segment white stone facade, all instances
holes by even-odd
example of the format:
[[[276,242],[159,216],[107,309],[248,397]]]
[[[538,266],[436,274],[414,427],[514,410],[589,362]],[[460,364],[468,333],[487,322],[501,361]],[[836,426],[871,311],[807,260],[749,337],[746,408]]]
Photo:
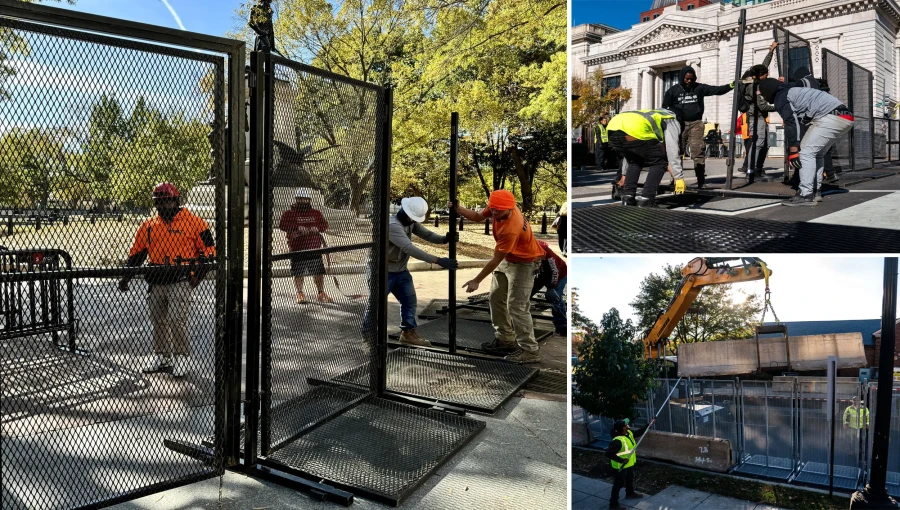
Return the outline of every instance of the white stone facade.
[[[622,86],[632,89],[632,98],[623,106],[623,110],[661,107],[664,92],[663,73],[691,65],[698,72],[698,81],[712,85],[726,84],[734,80],[740,8],[721,4],[715,4],[688,11],[679,11],[672,5],[656,20],[634,25],[631,29],[604,35],[600,43],[590,44],[587,54],[579,47],[580,55],[571,55],[574,76],[582,76],[601,67],[605,76],[621,76]],[[772,2],[746,7],[747,17],[741,72],[763,60],[773,40],[773,28],[778,25],[809,41],[812,47],[813,73],[818,78],[822,73],[821,50],[826,48],[873,72],[874,103],[880,103],[886,95],[890,103],[900,97],[900,50],[897,35],[900,24],[900,5],[897,0],[777,0]],[[705,116],[709,122],[719,123],[723,133],[730,130],[732,94],[705,98]],[[780,130],[781,121],[775,114],[771,119],[771,131]],[[770,66],[770,76],[778,77],[777,57]],[[873,105],[875,118],[883,117],[883,109]],[[858,116],[869,116],[857,111]]]

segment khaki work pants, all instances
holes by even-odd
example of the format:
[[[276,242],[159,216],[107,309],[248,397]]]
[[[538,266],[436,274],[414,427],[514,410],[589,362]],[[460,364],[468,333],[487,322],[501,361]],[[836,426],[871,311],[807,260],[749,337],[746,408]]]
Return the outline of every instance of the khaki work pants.
[[[489,300],[490,306],[491,320],[495,330],[496,337],[500,343],[511,343],[514,339],[523,351],[536,352],[540,349],[535,338],[532,317],[530,313],[531,305],[530,298],[537,266],[534,262],[520,263],[511,263],[504,260],[493,273]]]
[[[152,337],[154,352],[163,356],[178,355],[190,356],[189,327],[189,321],[193,290],[188,281],[171,284],[155,284],[150,286],[148,300],[152,330]]]
[[[702,120],[685,122],[681,138],[682,152],[685,152],[685,148],[689,146],[691,158],[696,166],[705,164],[705,146],[703,130],[705,125]]]

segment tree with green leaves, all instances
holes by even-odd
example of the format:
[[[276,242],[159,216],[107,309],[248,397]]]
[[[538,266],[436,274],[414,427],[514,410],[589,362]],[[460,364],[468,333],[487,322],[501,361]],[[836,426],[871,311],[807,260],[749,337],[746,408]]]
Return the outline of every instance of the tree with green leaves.
[[[753,334],[755,325],[763,309],[763,304],[758,295],[735,290],[730,284],[705,286],[684,317],[678,324],[670,337],[668,346],[674,355],[679,344],[721,340],[750,338]],[[642,280],[638,294],[630,304],[639,318],[637,328],[642,331],[650,330],[658,316],[668,308],[682,279],[682,265],[666,265],[659,274],[653,272]]]
[[[635,331],[631,320],[622,320],[617,309],[613,308],[604,314],[599,325],[582,316],[579,320],[581,327],[578,365],[574,368],[573,381],[575,388],[573,394],[573,403],[591,414],[614,418],[636,418],[634,408],[637,403],[644,401],[654,385],[657,368],[653,361],[644,359],[642,344],[634,341]]]
[[[7,79],[16,74],[16,69],[8,64],[8,59],[15,56],[27,56],[30,52],[30,46],[27,39],[16,30],[9,29],[5,27],[0,27],[0,84],[5,83]],[[64,0],[19,0],[26,3],[42,3],[43,1],[60,2]],[[0,101],[8,98],[8,92],[0,85]],[[74,5],[77,0],[65,0],[69,5]]]
[[[572,84],[572,94],[578,98],[572,100],[572,118],[573,126],[584,126],[598,123],[601,116],[615,114],[616,104],[622,104],[630,99],[632,92],[630,88],[620,87],[604,90],[603,80],[604,76],[602,69],[598,68],[588,75],[586,79],[573,77]]]

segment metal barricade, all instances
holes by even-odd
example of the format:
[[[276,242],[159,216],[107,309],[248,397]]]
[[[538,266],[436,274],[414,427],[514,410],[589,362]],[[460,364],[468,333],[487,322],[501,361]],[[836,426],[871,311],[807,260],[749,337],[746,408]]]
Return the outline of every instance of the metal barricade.
[[[834,420],[834,487],[855,491],[861,472],[860,467],[865,430],[843,427],[841,422],[842,416],[847,407],[852,405],[853,399],[860,397],[860,384],[837,382],[832,416],[828,414],[829,398],[826,381],[805,381],[800,383],[799,396],[800,423],[799,460],[799,469],[795,478],[796,482],[824,486],[829,485],[832,444],[831,439],[832,420]]]
[[[33,226],[12,229],[1,241],[10,251],[0,253],[0,380],[0,470],[3,474],[2,507],[51,509],[106,506],[222,474],[237,446],[226,441],[227,396],[239,379],[241,278],[237,278],[226,300],[226,267],[237,274],[242,267],[244,42],[19,2],[0,1],[4,77],[0,85],[0,211],[48,211],[58,205],[69,211],[90,203],[92,208],[121,211],[119,216],[86,221],[46,221],[38,214]],[[141,212],[153,205],[154,187],[163,180],[174,184],[182,209],[174,220],[190,227],[183,235],[204,248],[203,257],[187,248],[176,254],[155,226],[160,217]],[[61,349],[35,335],[51,335]],[[232,126],[230,139],[226,141],[226,123]]]
[[[895,386],[892,391],[890,430],[890,443],[893,447],[888,450],[886,485],[887,492],[895,498],[900,497],[900,454],[894,453],[896,450],[895,445],[900,444],[900,388]],[[867,483],[871,467],[870,460],[873,449],[874,436],[873,429],[877,408],[878,383],[870,383],[863,389],[866,399],[864,403],[869,410],[870,428],[864,431],[865,436],[863,456],[865,475],[863,481]]]
[[[76,325],[73,281],[71,277],[58,277],[72,270],[72,258],[67,252],[60,250],[0,250],[0,272],[6,277],[13,275],[24,276],[28,279],[14,282],[0,280],[0,340],[31,337],[37,335],[50,334],[54,345],[63,346],[72,351],[76,349]]]
[[[827,81],[830,94],[838,98],[854,113],[854,127],[848,134],[840,138],[835,146],[834,153],[835,165],[839,161],[842,169],[852,171],[870,169],[874,166],[875,144],[875,128],[873,114],[873,103],[872,72],[827,49],[822,49],[822,75]]]
[[[654,413],[662,408],[654,428],[660,431],[688,434],[693,434],[693,413],[692,402],[687,379],[678,380],[670,379],[659,379],[659,385],[651,391],[650,405]],[[666,398],[671,392],[671,397],[666,403]]]
[[[733,448],[736,452],[738,448],[737,414],[738,406],[736,387],[734,381],[704,380],[691,380],[695,419],[694,430],[695,435],[710,437],[729,440]]]
[[[793,386],[787,387],[783,384],[773,389],[773,383],[756,381],[742,381],[741,386],[741,463],[735,470],[742,473],[780,480],[788,480],[795,470],[794,399]]]

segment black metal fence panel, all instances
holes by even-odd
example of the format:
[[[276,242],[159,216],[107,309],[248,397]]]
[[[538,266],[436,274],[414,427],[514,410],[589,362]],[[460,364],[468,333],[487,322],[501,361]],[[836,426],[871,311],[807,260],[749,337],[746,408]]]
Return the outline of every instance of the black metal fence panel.
[[[266,151],[263,221],[262,368],[261,454],[267,455],[299,436],[311,425],[310,417],[322,420],[357,406],[360,399],[372,394],[375,387],[377,318],[384,301],[370,268],[382,267],[378,249],[387,197],[380,192],[388,173],[383,164],[383,124],[385,117],[385,89],[270,55],[271,65],[267,74]],[[329,381],[352,369],[361,384],[355,392],[314,385],[318,381]]]
[[[105,505],[220,474],[223,470],[226,211],[226,187],[233,146],[226,143],[226,59],[223,53],[197,51],[0,17],[0,216],[30,218],[34,221],[6,222],[0,238],[0,338],[0,428],[3,508],[64,508]],[[212,456],[199,460],[167,448],[166,442],[194,444],[215,437]]]
[[[780,76],[788,80],[793,80],[805,77],[812,73],[812,58],[811,47],[808,41],[778,26],[773,29],[773,36],[775,41],[779,43],[776,52],[776,59]]]
[[[854,114],[854,127],[850,132],[839,139],[835,146],[834,155],[835,164],[840,164],[842,169],[853,171],[873,168],[876,155],[876,141],[879,136],[875,129],[875,121],[873,115],[873,102],[872,72],[827,49],[822,49],[822,74],[828,84],[829,93],[841,100]]]

